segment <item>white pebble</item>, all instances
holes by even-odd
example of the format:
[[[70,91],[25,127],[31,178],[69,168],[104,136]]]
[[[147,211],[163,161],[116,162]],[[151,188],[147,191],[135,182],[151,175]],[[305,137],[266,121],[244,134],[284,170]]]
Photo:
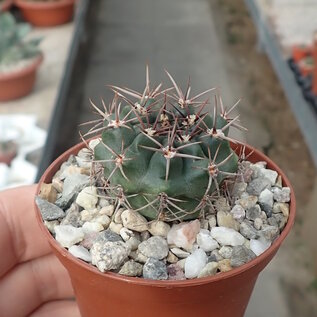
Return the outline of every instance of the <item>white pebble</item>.
[[[243,221],[245,218],[246,212],[245,214],[245,209],[240,205],[235,205],[230,212],[231,212],[232,215],[235,220],[239,221]]]
[[[278,175],[278,173],[276,171],[268,169],[262,168],[260,170],[260,175],[258,176],[263,177],[264,177],[268,179],[273,187],[274,183],[275,185]]]
[[[82,228],[78,228],[74,227],[71,225],[59,225],[55,226],[55,231],[56,235],[55,238],[63,247],[67,247],[68,248],[77,243],[83,240],[84,236],[84,232]]]
[[[271,244],[269,242],[265,241],[265,242],[263,241],[252,239],[250,241],[250,249],[258,256],[268,249],[269,248]]]
[[[103,230],[104,230],[104,228],[100,223],[96,222],[85,222],[82,227],[83,230],[85,234],[93,232],[99,232]]]
[[[260,194],[259,198],[259,202],[262,204],[266,205],[270,207],[273,207],[273,193],[268,189],[264,189]]]
[[[206,232],[202,230],[198,233],[197,238],[197,243],[200,247],[202,249],[206,252],[208,252],[213,251],[213,250],[218,248],[219,246],[218,242],[212,238],[208,230],[205,230],[208,232]]]
[[[201,249],[199,249],[194,252],[186,259],[185,266],[185,274],[186,278],[194,278],[198,276],[207,263],[208,259],[206,253]]]
[[[77,204],[87,210],[91,210],[95,208],[98,201],[97,192],[97,188],[94,186],[90,186],[85,188],[78,194],[76,201]]]
[[[216,241],[222,245],[226,245],[235,246],[242,245],[244,244],[245,238],[238,232],[231,228],[223,227],[215,227],[211,229],[211,235]]]
[[[133,231],[128,229],[124,227],[121,228],[119,233],[122,238],[124,241],[128,241],[130,238],[134,236],[134,235]]]
[[[91,257],[90,253],[85,247],[81,246],[73,245],[68,250],[71,254],[77,258],[81,259],[87,262],[91,262]]]

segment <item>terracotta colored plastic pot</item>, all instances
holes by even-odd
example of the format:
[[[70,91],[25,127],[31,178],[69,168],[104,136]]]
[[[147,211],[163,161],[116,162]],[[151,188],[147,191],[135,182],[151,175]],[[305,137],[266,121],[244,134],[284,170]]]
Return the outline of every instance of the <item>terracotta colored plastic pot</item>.
[[[72,19],[74,10],[74,6],[75,0],[61,0],[49,2],[40,2],[20,0],[15,0],[15,4],[19,7],[25,20],[26,20],[36,26],[46,27],[60,25],[68,22]]]
[[[259,273],[263,270],[275,254],[292,227],[295,216],[295,200],[294,191],[291,190],[290,216],[287,225],[281,234],[274,242],[271,247],[258,257],[244,265],[225,273],[221,273],[211,277],[181,281],[157,281],[128,277],[113,273],[101,273],[94,267],[74,257],[58,244],[43,224],[40,213],[37,208],[37,219],[45,237],[49,242],[53,250],[61,262],[69,272],[82,317],[163,317],[243,317],[246,308]],[[51,164],[42,177],[37,189],[38,194],[42,182],[49,183],[60,166],[70,155],[78,152],[85,145],[79,144],[66,152]],[[292,186],[280,168],[264,155],[251,147],[246,147],[246,154],[254,151],[249,160],[254,161],[267,161],[268,167],[277,171],[282,177],[284,186]]]
[[[0,12],[3,11],[7,11],[12,6],[13,2],[13,0],[4,0],[0,5]]]
[[[41,63],[43,59],[42,53],[37,59],[35,59],[33,63],[20,70],[12,72],[13,73],[0,74],[0,101],[7,101],[17,99],[25,96],[31,92],[33,88],[35,82],[36,76],[36,72],[38,67]]]

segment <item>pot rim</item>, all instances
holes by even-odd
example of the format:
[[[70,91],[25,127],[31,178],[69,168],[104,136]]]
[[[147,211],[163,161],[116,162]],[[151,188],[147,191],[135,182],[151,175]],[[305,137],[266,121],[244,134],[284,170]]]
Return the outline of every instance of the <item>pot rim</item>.
[[[230,278],[240,274],[258,265],[273,253],[275,253],[290,231],[294,223],[296,210],[296,203],[294,190],[289,180],[282,170],[269,158],[264,154],[258,150],[246,144],[242,144],[246,149],[247,153],[251,152],[256,155],[260,156],[262,161],[266,161],[269,168],[276,170],[282,178],[283,186],[289,187],[291,191],[290,210],[289,217],[286,225],[280,235],[265,252],[258,256],[254,259],[239,267],[233,269],[227,272],[223,272],[212,276],[187,280],[153,280],[134,277],[130,277],[111,272],[101,273],[96,267],[77,258],[70,254],[67,249],[61,247],[45,226],[38,208],[35,202],[36,217],[41,229],[51,246],[64,257],[73,262],[82,268],[101,277],[129,283],[130,284],[167,288],[180,287],[189,287],[196,286]],[[48,173],[57,165],[61,165],[69,156],[84,147],[85,143],[81,142],[67,150],[51,163],[42,176],[37,186],[36,195],[38,195],[42,184],[47,177]]]
[[[0,72],[0,81],[4,81],[11,80],[21,77],[30,73],[34,72],[42,62],[44,58],[44,56],[42,52],[41,51],[31,64],[26,66],[21,69],[17,70],[14,70],[11,72],[6,73],[2,74]]]
[[[39,10],[44,9],[53,9],[58,8],[75,3],[76,0],[60,0],[52,2],[40,2],[32,1],[18,0],[14,0],[14,3],[19,7],[21,7],[27,9]]]

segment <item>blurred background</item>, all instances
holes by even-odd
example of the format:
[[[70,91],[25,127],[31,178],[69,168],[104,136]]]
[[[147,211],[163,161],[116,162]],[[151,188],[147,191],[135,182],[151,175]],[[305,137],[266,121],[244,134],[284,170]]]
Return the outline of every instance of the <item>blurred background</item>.
[[[186,85],[189,76],[194,90],[199,91],[218,86],[225,104],[229,106],[243,98],[238,110],[242,123],[250,130],[245,134],[239,134],[239,138],[261,150],[277,163],[286,172],[294,187],[297,199],[297,216],[294,229],[273,261],[260,276],[245,316],[250,317],[317,317],[317,68],[317,0],[140,0],[80,0],[66,7],[61,17],[52,17],[50,12],[24,5],[22,0],[14,1],[0,0],[1,13],[0,18],[0,190],[17,185],[34,183],[55,157],[80,141],[77,125],[95,118],[88,98],[100,105],[102,97],[107,102],[112,95],[105,85],[112,84],[142,90],[145,80],[145,65],[149,64],[152,84],[166,80],[165,67],[181,84]],[[5,34],[9,29],[12,34],[9,41]],[[33,26],[22,24],[28,20]]]

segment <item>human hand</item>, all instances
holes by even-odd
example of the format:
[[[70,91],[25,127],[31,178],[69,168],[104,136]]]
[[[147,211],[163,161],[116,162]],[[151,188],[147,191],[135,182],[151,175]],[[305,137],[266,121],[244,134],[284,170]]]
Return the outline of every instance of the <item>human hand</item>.
[[[48,243],[43,236],[38,225],[36,220],[34,206],[35,186],[27,186],[0,192],[0,317],[23,317],[27,316],[36,317],[65,317],[79,317],[80,315],[77,305],[75,301],[70,279],[67,272],[51,251]]]

